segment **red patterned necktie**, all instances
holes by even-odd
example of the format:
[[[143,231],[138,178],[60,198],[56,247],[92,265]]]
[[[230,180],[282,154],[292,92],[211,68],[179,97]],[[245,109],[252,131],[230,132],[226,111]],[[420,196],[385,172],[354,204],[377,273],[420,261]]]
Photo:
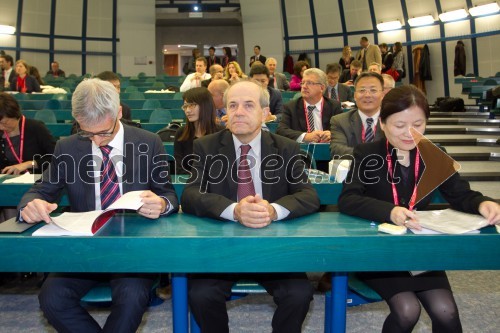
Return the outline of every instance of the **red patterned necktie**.
[[[238,175],[238,186],[237,190],[238,202],[248,196],[252,196],[256,195],[254,186],[250,169],[250,163],[248,159],[247,160],[247,155],[252,146],[249,145],[241,145],[241,154],[238,166],[237,177]]]
[[[109,155],[113,148],[108,145],[99,147],[102,153],[103,157],[101,168],[101,181],[100,186],[101,208],[103,210],[107,208],[115,201],[121,196],[118,182],[118,178],[112,161],[110,160]]]

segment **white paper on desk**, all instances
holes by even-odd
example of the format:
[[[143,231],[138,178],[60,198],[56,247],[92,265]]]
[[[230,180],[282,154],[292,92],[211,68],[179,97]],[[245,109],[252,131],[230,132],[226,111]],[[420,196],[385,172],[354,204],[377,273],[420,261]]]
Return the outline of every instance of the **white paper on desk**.
[[[137,210],[143,205],[140,195],[143,191],[132,191],[126,193],[112,204],[105,210],[100,210],[85,212],[66,212],[56,217],[52,217],[52,222],[37,230],[31,235],[35,236],[91,236],[94,234],[93,227],[100,216],[109,211],[122,209]]]
[[[24,174],[11,178],[7,179],[2,183],[6,184],[8,183],[25,184],[34,184],[37,180],[41,178],[42,174],[36,174],[24,173]]]
[[[409,230],[415,234],[429,235],[438,234],[443,234],[443,232],[441,232],[425,228],[420,229],[422,230],[410,229]],[[465,233],[470,234],[476,234],[481,232],[478,230],[473,230]]]
[[[422,211],[417,211],[416,213],[419,219],[419,222],[422,227],[443,233],[450,234],[461,234],[470,232],[474,230],[477,230],[488,225],[487,219],[479,215],[471,214],[460,212],[450,209],[444,209],[446,210]]]

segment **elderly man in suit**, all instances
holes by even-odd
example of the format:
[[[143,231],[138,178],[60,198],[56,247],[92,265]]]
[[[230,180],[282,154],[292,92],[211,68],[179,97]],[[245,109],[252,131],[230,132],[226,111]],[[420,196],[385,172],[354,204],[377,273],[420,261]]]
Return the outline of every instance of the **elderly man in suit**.
[[[78,134],[59,140],[56,146],[51,164],[42,177],[42,181],[34,185],[23,197],[18,206],[20,213],[19,219],[29,223],[40,221],[51,222],[49,214],[57,208],[55,202],[63,190],[66,190],[72,212],[81,212],[104,209],[123,194],[130,191],[142,190],[142,206],[137,213],[151,220],[178,211],[178,200],[170,180],[167,156],[161,141],[157,135],[138,128],[125,125],[120,122],[122,115],[118,94],[112,83],[96,79],[83,80],[77,87],[72,98],[72,113],[79,126]],[[148,305],[150,292],[154,276],[147,274],[119,274],[51,273],[45,281],[39,295],[40,307],[50,323],[59,332],[136,332]],[[112,289],[113,303],[112,309],[103,329],[80,304],[80,299],[92,288],[103,281],[109,281]]]
[[[342,71],[342,67],[337,63],[332,63],[327,65],[326,69],[327,81],[328,83],[327,88],[325,91],[325,96],[331,99],[339,101],[340,103],[348,101],[353,103],[354,97],[350,87],[341,83],[339,83],[340,73]]]
[[[348,112],[334,116],[331,120],[331,128],[332,138],[330,148],[332,158],[338,158],[345,155],[352,155],[354,146],[366,142],[370,142],[384,136],[378,121],[384,88],[384,81],[380,74],[373,72],[364,72],[356,79],[354,98],[356,102],[357,108]]]
[[[270,57],[266,59],[265,66],[269,69],[270,76],[269,85],[274,88],[282,91],[286,91],[289,90],[290,86],[288,81],[285,75],[276,71],[277,64],[277,60],[274,58]]]
[[[311,68],[304,71],[301,86],[301,97],[285,104],[280,123],[276,133],[299,142],[330,142],[330,120],[332,116],[342,113],[341,107],[338,101],[323,97],[327,84],[327,79],[326,75],[322,70],[315,68]]]
[[[289,139],[261,130],[261,124],[269,111],[269,95],[259,84],[249,81],[239,81],[226,90],[225,99],[229,120],[229,129],[194,140],[194,152],[199,158],[193,165],[194,172],[183,193],[181,201],[184,212],[225,221],[234,221],[247,228],[263,228],[276,221],[294,218],[315,212],[319,207],[319,200],[316,192],[306,178],[303,163],[289,163],[299,157],[300,152],[299,145]],[[312,288],[304,273],[276,273],[272,274],[205,274],[193,275],[189,282],[189,303],[196,320],[204,333],[210,332],[229,333],[226,300],[230,294],[232,285],[241,278],[256,280],[273,296],[277,306],[272,322],[272,332],[300,333],[313,293]],[[219,174],[218,179],[213,179],[213,168],[217,168]]]
[[[363,36],[360,40],[361,49],[358,54],[357,60],[360,60],[362,64],[362,71],[367,70],[369,65],[373,62],[379,63],[382,67],[382,57],[380,49],[377,45],[371,44],[370,43],[367,37]]]

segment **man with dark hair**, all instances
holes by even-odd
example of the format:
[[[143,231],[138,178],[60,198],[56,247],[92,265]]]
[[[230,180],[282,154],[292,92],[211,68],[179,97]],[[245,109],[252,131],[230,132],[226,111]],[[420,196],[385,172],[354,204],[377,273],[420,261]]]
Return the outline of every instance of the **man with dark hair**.
[[[340,77],[339,82],[347,85],[350,86],[354,85],[354,82],[359,74],[361,73],[362,66],[361,62],[357,60],[352,60],[351,64],[349,69],[344,69]]]
[[[206,57],[207,63],[207,73],[213,65],[217,64],[221,65],[221,61],[219,57],[215,56],[215,48],[212,46],[211,46],[208,51],[209,51],[209,56]]]
[[[361,48],[357,56],[357,60],[361,61],[363,71],[368,69],[368,67],[373,61],[381,65],[382,65],[382,59],[381,52],[378,46],[370,44],[368,38],[363,36],[360,40],[360,44]]]
[[[96,77],[104,81],[107,81],[113,84],[113,85],[120,95],[121,89],[120,77],[118,75],[111,71],[105,71],[100,73],[96,76]],[[131,121],[131,110],[129,106],[125,104],[120,101],[120,105],[122,108],[122,119],[123,119]]]
[[[59,64],[57,61],[53,61],[51,64],[51,70],[50,70],[46,73],[49,74],[53,76],[54,77],[65,77],[65,72],[59,68]]]
[[[378,45],[381,52],[382,58],[382,73],[384,73],[392,67],[394,60],[393,54],[392,53],[388,47],[387,43],[382,43]]]
[[[353,93],[350,88],[342,83],[339,83],[340,75],[342,68],[338,63],[332,63],[327,65],[325,73],[326,73],[328,85],[325,91],[325,96],[332,99],[339,101],[340,103],[348,101],[351,102],[353,101]]]
[[[266,88],[270,96],[270,102],[269,106],[271,114],[265,121],[274,120],[281,114],[283,109],[283,105],[281,93],[280,91],[269,86],[269,72],[268,68],[264,65],[254,64],[251,69],[249,75],[250,78],[262,85],[262,87]]]
[[[267,59],[266,57],[260,54],[261,49],[259,45],[255,45],[254,48],[254,56],[251,56],[249,66],[252,67],[252,64],[256,61],[260,61],[264,65]]]
[[[13,67],[14,61],[13,59],[10,55],[6,54],[0,56],[0,65],[1,69],[0,84],[0,91],[9,90],[10,90],[10,82],[16,78],[17,76],[15,71]]]

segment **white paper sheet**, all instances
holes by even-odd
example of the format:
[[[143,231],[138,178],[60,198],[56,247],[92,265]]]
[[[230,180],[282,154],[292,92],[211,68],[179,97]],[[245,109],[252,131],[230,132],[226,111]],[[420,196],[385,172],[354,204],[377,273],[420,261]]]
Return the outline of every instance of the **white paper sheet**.
[[[443,233],[450,234],[461,234],[470,232],[474,230],[477,230],[488,225],[487,219],[479,215],[471,214],[460,212],[450,209],[444,209],[446,210],[420,211],[416,212],[419,219],[419,222],[422,227]]]
[[[2,183],[6,184],[10,183],[23,184],[34,184],[37,180],[41,178],[41,174],[32,174],[27,173],[11,178],[7,179]]]

